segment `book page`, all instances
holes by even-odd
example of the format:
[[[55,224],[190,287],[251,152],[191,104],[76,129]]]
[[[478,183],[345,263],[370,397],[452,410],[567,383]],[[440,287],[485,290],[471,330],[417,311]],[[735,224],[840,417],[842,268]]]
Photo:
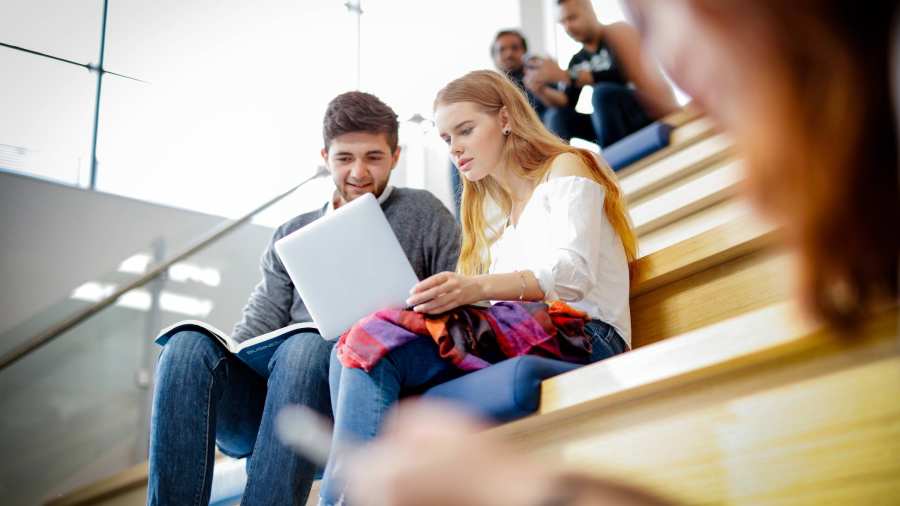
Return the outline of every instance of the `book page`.
[[[235,345],[234,349],[229,348],[232,352],[236,354],[247,348],[274,338],[287,334],[294,334],[301,330],[306,329],[318,333],[318,330],[313,322],[298,322],[262,335],[252,338]]]

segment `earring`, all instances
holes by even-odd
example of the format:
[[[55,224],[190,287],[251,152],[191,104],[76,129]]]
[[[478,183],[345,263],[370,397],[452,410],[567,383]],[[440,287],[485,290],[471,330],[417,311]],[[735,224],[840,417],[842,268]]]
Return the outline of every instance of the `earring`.
[[[503,135],[507,136],[510,135],[511,131],[509,128],[504,128],[502,131]]]

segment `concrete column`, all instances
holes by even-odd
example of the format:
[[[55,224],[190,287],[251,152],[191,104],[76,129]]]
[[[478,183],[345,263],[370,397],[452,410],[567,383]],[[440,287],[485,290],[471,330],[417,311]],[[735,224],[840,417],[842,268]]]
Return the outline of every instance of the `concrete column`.
[[[528,41],[529,48],[529,52],[537,54],[546,54],[554,48],[547,46],[545,5],[548,0],[519,0],[520,18],[520,23],[521,29]]]

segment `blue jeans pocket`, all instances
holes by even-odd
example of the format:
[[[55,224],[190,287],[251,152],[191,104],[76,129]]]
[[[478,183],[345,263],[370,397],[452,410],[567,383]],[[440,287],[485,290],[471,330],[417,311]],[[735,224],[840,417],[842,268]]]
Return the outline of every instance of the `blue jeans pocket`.
[[[599,320],[592,320],[585,325],[585,332],[591,339],[592,350],[590,362],[596,362],[622,353],[627,350],[627,347],[622,339],[613,327]]]

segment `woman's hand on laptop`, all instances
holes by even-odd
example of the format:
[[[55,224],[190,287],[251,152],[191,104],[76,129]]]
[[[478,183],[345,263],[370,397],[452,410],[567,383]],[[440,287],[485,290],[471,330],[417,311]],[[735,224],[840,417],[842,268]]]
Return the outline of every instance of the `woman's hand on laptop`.
[[[412,307],[414,311],[430,314],[440,314],[464,305],[471,304],[484,300],[484,290],[481,282],[482,278],[462,275],[452,272],[440,272],[416,284],[411,291],[411,295],[407,300],[407,304]]]

